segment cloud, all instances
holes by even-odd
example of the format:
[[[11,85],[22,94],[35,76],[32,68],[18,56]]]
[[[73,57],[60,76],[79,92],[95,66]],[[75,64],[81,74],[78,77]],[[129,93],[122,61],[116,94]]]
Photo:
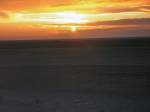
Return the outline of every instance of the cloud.
[[[102,30],[97,29],[89,30],[83,30],[79,32],[78,37],[79,38],[115,38],[130,37],[149,37],[150,35],[149,29],[150,27],[148,28],[118,28],[106,29],[108,30],[104,29],[100,29]]]
[[[107,7],[111,6],[116,7],[113,9],[109,8],[107,9],[108,11],[111,10],[115,12],[116,11],[123,11],[128,9],[122,9],[122,7],[126,7],[127,8],[135,6],[139,7],[140,6],[146,5],[150,5],[150,1],[148,0],[138,0],[140,1],[134,0],[91,0],[93,1],[89,0],[54,0],[56,1],[52,0],[0,0],[0,10],[31,10],[40,8],[40,9],[44,7],[49,8],[54,8],[63,7],[63,6],[74,9],[88,9],[90,10],[92,8],[96,9],[99,8],[101,9],[101,7]],[[117,7],[119,9],[114,9]],[[132,8],[128,10],[133,10]],[[146,8],[150,7],[148,6],[149,7],[144,7]]]
[[[142,18],[140,19],[127,19],[115,20],[100,22],[91,23],[88,25],[141,25],[145,26],[146,25],[150,25],[150,18]]]
[[[146,12],[150,12],[150,5],[146,5],[142,6],[138,8],[140,10],[138,11]]]
[[[4,12],[1,11],[0,14],[0,19],[5,20],[9,19],[9,17],[8,13]]]
[[[54,0],[56,1],[52,0],[0,0],[0,10],[12,10],[12,11],[16,10],[14,11],[19,10],[28,10],[37,9],[43,7],[53,7],[57,6],[57,7],[65,5],[71,5],[73,1],[74,0]]]
[[[150,12],[150,5],[148,6],[144,6],[146,5],[142,6],[130,7],[101,7],[97,9],[97,12],[106,13],[116,13],[129,12]]]

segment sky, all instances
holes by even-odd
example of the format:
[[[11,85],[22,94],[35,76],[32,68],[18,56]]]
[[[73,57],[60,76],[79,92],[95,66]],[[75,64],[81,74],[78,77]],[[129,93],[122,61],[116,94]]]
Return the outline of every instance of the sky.
[[[125,37],[150,37],[150,0],[92,0],[0,0],[0,40],[17,40],[40,39],[48,39],[71,38],[107,38],[120,37],[118,38]]]

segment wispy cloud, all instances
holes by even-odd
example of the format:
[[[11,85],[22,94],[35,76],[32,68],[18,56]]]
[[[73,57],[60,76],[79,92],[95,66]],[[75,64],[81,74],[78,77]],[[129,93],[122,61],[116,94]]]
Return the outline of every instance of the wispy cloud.
[[[10,17],[8,13],[3,11],[0,11],[0,23],[4,23],[9,21]]]
[[[10,17],[9,16],[6,12],[0,12],[0,18],[6,19]]]

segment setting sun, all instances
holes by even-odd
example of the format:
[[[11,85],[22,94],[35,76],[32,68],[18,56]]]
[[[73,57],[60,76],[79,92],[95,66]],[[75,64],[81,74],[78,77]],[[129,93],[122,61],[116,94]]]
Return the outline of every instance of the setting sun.
[[[77,27],[75,26],[71,26],[71,30],[72,32],[76,32],[77,31]]]

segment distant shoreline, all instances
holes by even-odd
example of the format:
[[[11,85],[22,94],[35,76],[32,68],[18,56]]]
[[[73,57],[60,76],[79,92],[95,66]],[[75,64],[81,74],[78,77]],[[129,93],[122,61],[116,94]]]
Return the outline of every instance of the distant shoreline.
[[[0,49],[15,48],[64,48],[81,47],[114,47],[150,47],[150,37],[145,37],[137,38],[130,37],[126,38],[97,38],[79,39],[59,39],[39,40],[6,40],[8,41],[4,40],[0,41]]]

